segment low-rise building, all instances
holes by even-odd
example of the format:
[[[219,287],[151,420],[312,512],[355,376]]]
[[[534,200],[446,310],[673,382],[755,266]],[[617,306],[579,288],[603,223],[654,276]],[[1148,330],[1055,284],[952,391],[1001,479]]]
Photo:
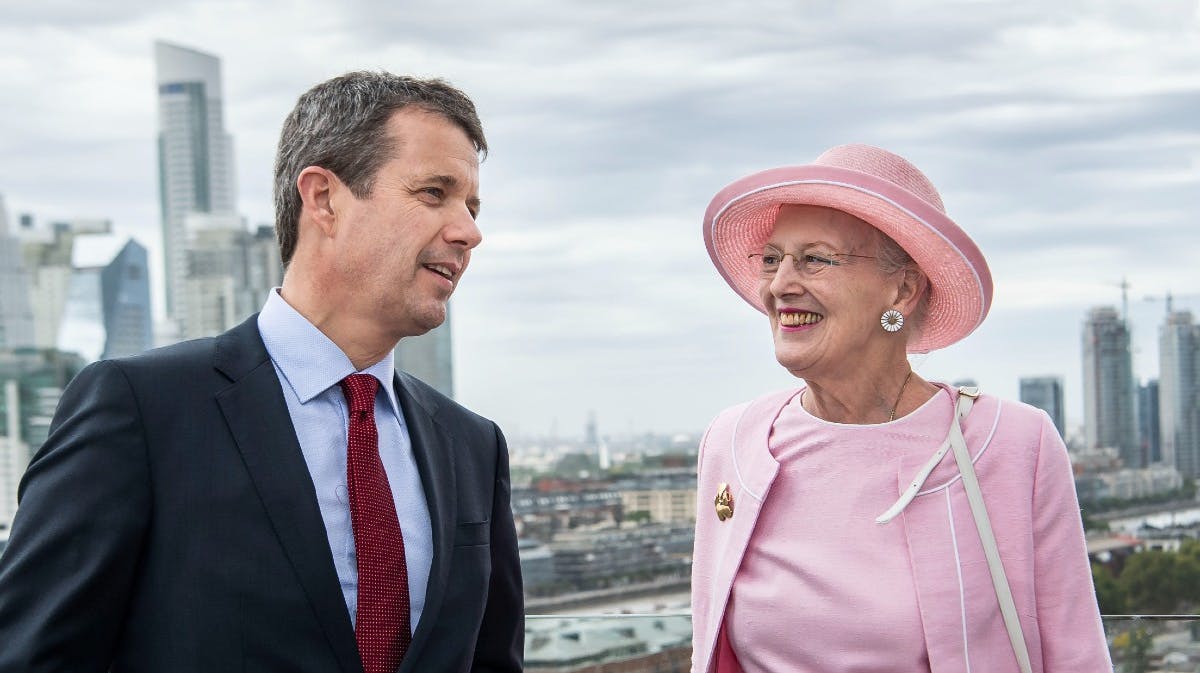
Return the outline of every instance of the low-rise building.
[[[526,622],[525,670],[544,673],[684,673],[690,669],[691,643],[691,622],[688,616],[669,615],[665,616],[610,616],[595,618],[573,618],[531,619]]]

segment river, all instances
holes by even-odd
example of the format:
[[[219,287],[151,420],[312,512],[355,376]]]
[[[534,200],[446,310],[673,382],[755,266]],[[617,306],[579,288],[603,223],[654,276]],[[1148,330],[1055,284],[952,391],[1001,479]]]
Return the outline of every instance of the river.
[[[1150,513],[1136,516],[1113,519],[1108,522],[1111,531],[1132,534],[1136,534],[1139,528],[1144,524],[1159,528],[1188,525],[1200,523],[1200,507],[1189,508]]]

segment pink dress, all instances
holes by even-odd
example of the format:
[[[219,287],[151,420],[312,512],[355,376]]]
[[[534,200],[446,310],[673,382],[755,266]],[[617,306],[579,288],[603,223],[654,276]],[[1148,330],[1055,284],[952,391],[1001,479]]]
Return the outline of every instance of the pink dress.
[[[926,673],[930,670],[904,531],[900,525],[879,525],[873,520],[896,500],[896,460],[907,455],[923,461],[939,446],[954,409],[950,394],[943,389],[913,413],[884,425],[847,425],[826,422],[804,411],[797,394],[775,421],[768,446],[781,467],[770,497],[763,504],[758,525],[773,533],[751,539],[733,586],[725,623],[732,647],[746,673],[770,672],[772,662],[785,661],[796,672]]]
[[[948,673],[1018,673],[1018,666],[999,609],[984,553],[954,457],[940,461],[905,511],[885,526],[873,523],[904,490],[948,434],[955,392],[946,387],[915,412],[892,423],[864,426],[831,424],[810,416],[798,405],[798,390],[778,391],[721,412],[708,429],[699,450],[696,538],[692,565],[693,671],[699,673],[752,671]],[[962,424],[1010,586],[1034,673],[1071,673],[1113,671],[1094,593],[1069,458],[1047,414],[1026,405],[982,394]]]

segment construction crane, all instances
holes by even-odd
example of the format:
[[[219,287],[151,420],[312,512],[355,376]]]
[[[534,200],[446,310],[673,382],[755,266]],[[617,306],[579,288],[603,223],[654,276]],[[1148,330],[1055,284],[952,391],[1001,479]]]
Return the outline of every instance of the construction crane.
[[[1106,285],[1119,287],[1121,289],[1122,305],[1121,319],[1128,324],[1128,292],[1131,287],[1131,285],[1124,276],[1119,283],[1110,282]]]
[[[1162,295],[1145,295],[1145,301],[1159,301],[1161,300],[1165,302],[1166,315],[1170,315],[1173,311],[1173,301],[1176,299],[1191,300],[1200,299],[1200,294],[1194,293],[1176,294],[1169,291]]]

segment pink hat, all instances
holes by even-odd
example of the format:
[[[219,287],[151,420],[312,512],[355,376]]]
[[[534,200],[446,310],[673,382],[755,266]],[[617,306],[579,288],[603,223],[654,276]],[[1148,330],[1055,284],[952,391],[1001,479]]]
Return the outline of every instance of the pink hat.
[[[759,274],[746,259],[749,254],[760,250],[771,234],[781,204],[802,204],[828,207],[848,213],[879,229],[902,247],[930,279],[931,289],[928,311],[919,336],[908,343],[907,351],[923,353],[950,345],[969,335],[984,319],[990,307],[993,289],[990,272],[981,252],[969,236],[946,215],[941,198],[929,179],[904,158],[878,148],[857,143],[830,148],[809,165],[770,169],[737,180],[720,191],[709,204],[704,221],[705,244],[716,268],[736,292],[759,311],[766,312],[757,292]]]

